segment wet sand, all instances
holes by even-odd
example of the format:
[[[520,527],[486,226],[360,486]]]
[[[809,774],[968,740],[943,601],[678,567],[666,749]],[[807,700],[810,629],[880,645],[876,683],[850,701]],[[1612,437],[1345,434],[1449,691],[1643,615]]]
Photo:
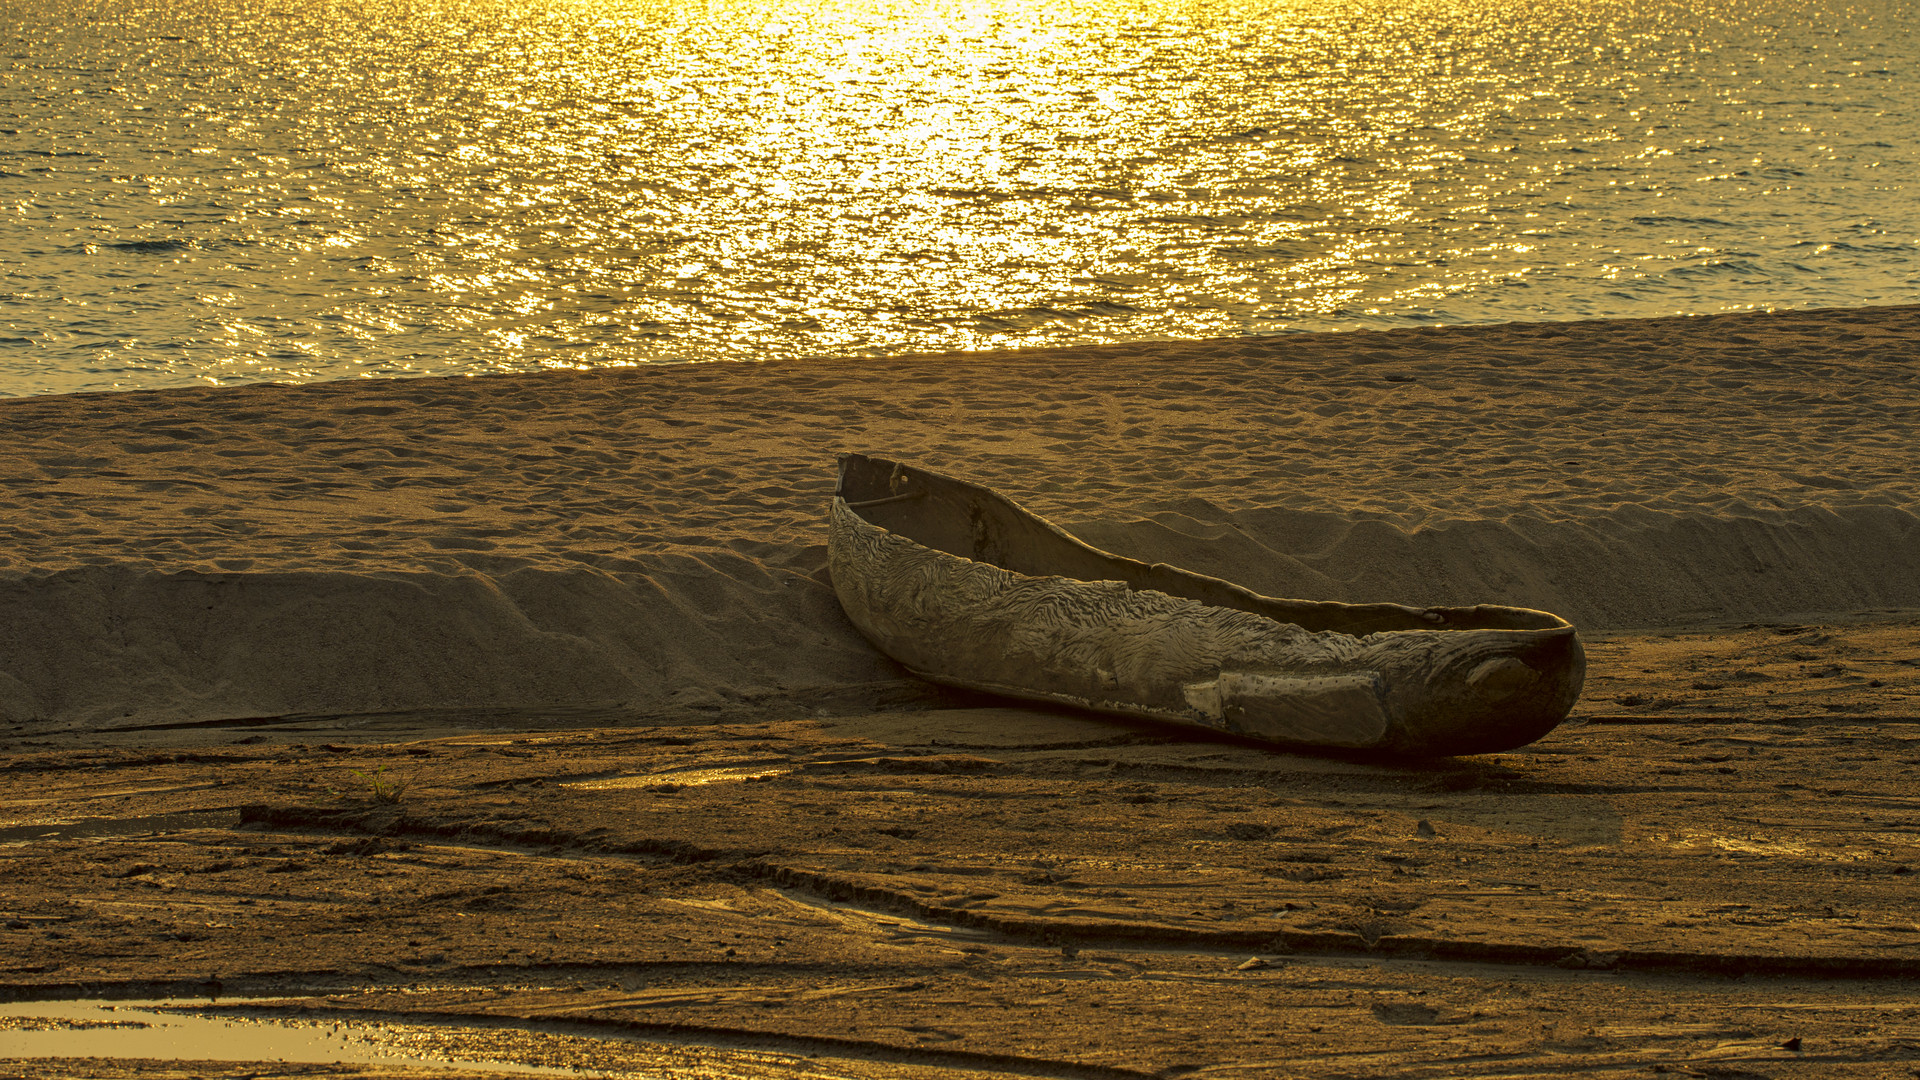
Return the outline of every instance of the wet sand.
[[[739,1047],[760,1036],[829,1061],[959,1069],[963,1075],[1524,1075],[1690,1069],[1693,1075],[1884,1076],[1920,1065],[1920,932],[1912,901],[1920,870],[1914,777],[1920,774],[1920,619],[1692,634],[1606,636],[1592,643],[1600,683],[1569,724],[1526,751],[1415,765],[1314,759],[1057,712],[953,700],[938,708],[741,723],[729,715],[613,727],[492,726],[449,734],[443,717],[199,731],[151,744],[17,753],[5,771],[9,816],[72,823],[5,849],[7,994],[273,997],[269,1014],[304,1019],[575,1020],[593,1031]],[[367,775],[408,783],[397,804],[372,798]]]
[[[0,783],[0,995],[273,997],[275,1016],[480,1019],[781,1050],[768,1075],[1529,1075],[1659,1071],[1699,1076],[1901,1075],[1920,1067],[1920,799],[1920,497],[1910,482],[1920,308],[1482,328],[950,358],[85,396],[0,402],[7,521]],[[839,616],[823,573],[822,513],[836,449],[882,450],[993,484],[1108,548],[1232,576],[1268,593],[1355,600],[1529,603],[1572,615],[1589,643],[1588,689],[1569,724],[1523,751],[1419,764],[1329,760],[929,689],[872,655]],[[405,1075],[404,1069],[64,1062],[0,1063],[0,1075]],[[407,785],[390,803],[367,778]]]

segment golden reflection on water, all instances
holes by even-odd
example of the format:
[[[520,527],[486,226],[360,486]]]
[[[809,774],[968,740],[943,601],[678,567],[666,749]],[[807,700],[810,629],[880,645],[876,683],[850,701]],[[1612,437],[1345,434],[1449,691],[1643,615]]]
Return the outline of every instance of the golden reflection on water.
[[[1897,136],[1918,92],[1896,74],[1916,56],[1912,0],[1866,9],[1788,1],[1737,6],[1554,0],[1496,9],[1462,3],[1020,0],[955,3],[544,1],[421,4],[295,0],[197,0],[178,7],[89,0],[79,18],[54,0],[29,0],[22,37],[35,57],[3,89],[26,139],[55,156],[0,155],[24,190],[0,218],[0,264],[15,302],[0,339],[0,392],[190,381],[500,370],[702,359],[864,354],[1418,324],[1920,299],[1911,140]]]

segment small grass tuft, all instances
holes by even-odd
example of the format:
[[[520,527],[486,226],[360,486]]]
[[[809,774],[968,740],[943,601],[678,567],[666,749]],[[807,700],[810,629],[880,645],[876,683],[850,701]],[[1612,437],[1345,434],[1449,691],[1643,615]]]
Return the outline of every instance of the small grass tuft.
[[[353,774],[366,784],[368,793],[375,801],[390,804],[397,804],[412,784],[414,778],[402,779],[396,776],[387,775],[387,766],[381,765],[370,772],[358,769],[350,770]]]

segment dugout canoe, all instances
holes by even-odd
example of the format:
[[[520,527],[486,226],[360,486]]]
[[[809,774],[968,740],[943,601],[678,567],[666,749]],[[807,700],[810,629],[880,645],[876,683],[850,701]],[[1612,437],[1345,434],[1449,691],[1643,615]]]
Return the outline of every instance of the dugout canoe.
[[[1437,756],[1503,751],[1535,741],[1563,720],[1580,693],[1586,662],[1574,627],[1551,613],[1506,606],[1438,607],[1305,601],[1264,597],[1223,580],[1161,564],[1146,564],[1094,548],[988,488],[883,458],[845,453],[830,511],[829,559],[833,586],[848,617],[875,646],[922,678],[956,687],[1234,733],[1293,749]]]

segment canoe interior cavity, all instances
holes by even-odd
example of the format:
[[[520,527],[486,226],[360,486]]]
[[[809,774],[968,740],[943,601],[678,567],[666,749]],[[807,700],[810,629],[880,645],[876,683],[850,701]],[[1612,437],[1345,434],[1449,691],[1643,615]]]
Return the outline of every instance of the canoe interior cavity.
[[[1135,590],[1152,590],[1214,606],[1251,612],[1313,631],[1330,631],[1358,636],[1397,630],[1550,630],[1567,628],[1567,622],[1549,613],[1505,606],[1418,608],[1395,604],[1352,604],[1268,598],[1219,579],[1162,564],[1150,564],[1096,549],[987,488],[921,471],[913,467],[860,454],[844,454],[837,493],[866,521],[932,549],[1030,576],[1057,576],[1089,581],[1120,581]]]

